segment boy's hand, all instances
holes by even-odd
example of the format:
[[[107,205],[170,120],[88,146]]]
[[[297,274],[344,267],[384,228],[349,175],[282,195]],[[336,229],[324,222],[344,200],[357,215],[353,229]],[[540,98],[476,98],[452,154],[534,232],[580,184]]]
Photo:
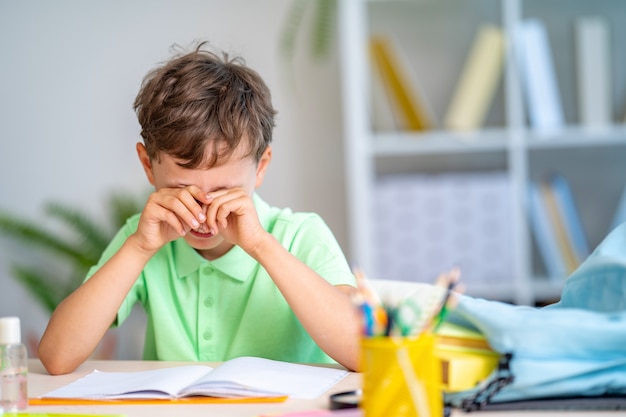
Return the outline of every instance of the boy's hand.
[[[250,195],[240,188],[233,188],[214,191],[207,195],[210,201],[206,213],[206,222],[209,229],[215,233],[220,233],[223,239],[231,243],[239,246],[248,253],[256,247],[263,236],[265,231],[260,223],[257,213]]]
[[[142,213],[136,233],[141,248],[150,253],[158,251],[163,245],[184,235],[191,229],[196,229],[206,221],[205,209],[203,206],[211,202],[206,193],[196,186],[190,186],[183,188],[163,188],[151,194]]]

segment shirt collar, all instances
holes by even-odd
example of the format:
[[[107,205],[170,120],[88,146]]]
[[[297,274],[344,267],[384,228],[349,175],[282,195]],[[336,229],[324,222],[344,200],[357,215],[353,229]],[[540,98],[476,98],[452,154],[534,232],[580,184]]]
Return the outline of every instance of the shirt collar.
[[[182,238],[180,238],[172,242],[172,247],[177,275],[180,279],[184,278],[200,269],[203,266],[209,265],[235,280],[243,282],[253,276],[258,265],[257,261],[246,253],[239,246],[235,246],[223,256],[212,261],[205,259]],[[261,224],[265,230],[269,230],[271,222],[271,207],[256,194],[253,194],[253,201]]]

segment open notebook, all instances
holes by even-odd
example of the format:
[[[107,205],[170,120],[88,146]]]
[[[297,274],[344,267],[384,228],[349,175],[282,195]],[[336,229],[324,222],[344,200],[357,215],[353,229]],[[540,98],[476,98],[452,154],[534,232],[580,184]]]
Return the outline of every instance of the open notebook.
[[[225,362],[214,368],[203,365],[189,365],[135,372],[101,372],[97,370],[88,375],[69,384],[44,394],[41,398],[46,399],[130,400],[139,399],[176,399],[197,396],[204,396],[226,398],[256,398],[289,397],[303,399],[312,399],[318,397],[347,375],[347,371],[339,369],[284,362],[254,357],[239,357]]]

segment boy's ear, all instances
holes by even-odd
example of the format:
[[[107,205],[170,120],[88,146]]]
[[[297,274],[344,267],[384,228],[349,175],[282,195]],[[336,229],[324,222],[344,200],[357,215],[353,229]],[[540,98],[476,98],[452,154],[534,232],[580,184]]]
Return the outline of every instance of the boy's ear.
[[[271,146],[268,146],[262,155],[257,165],[256,178],[255,188],[259,188],[262,185],[265,173],[271,161],[272,157],[272,151]]]
[[[152,169],[152,163],[145,147],[143,143],[139,142],[136,145],[136,149],[138,156],[143,168],[147,178],[151,185],[154,185],[154,177]]]

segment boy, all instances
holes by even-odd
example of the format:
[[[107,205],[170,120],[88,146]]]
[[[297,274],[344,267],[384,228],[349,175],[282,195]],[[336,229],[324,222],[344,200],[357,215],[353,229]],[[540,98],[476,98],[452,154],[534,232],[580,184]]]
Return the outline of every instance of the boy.
[[[135,147],[149,182],[155,187],[141,214],[131,217],[110,244],[99,263],[89,271],[87,280],[60,304],[53,313],[38,347],[39,357],[50,374],[70,373],[90,356],[109,327],[123,324],[135,302],[141,302],[148,316],[143,357],[147,360],[179,360],[222,361],[245,355],[295,362],[338,362],[349,369],[357,369],[359,320],[350,299],[356,282],[334,237],[320,216],[272,208],[256,194],[272,157],[271,142],[275,113],[268,88],[258,74],[241,61],[202,50],[202,43],[194,52],[178,55],[146,75],[134,104],[144,141]]]

